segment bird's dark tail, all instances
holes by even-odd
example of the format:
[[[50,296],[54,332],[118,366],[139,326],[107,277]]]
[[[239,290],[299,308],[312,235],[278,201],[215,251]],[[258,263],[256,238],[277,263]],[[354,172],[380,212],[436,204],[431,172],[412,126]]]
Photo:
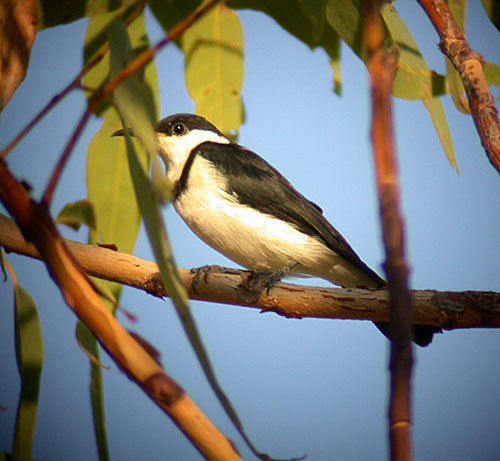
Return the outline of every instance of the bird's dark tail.
[[[434,333],[442,333],[442,329],[440,327],[429,325],[421,325],[417,324],[413,326],[412,337],[412,341],[419,346],[424,347],[428,346],[432,342]],[[390,326],[389,322],[374,322],[375,326],[388,338],[390,339]],[[372,280],[378,284],[378,289],[387,289],[387,282],[377,275],[377,274],[370,270],[373,273]]]
[[[428,346],[432,342],[434,333],[442,333],[442,329],[440,327],[429,325],[420,325],[416,324],[418,325],[413,325],[412,340],[413,342],[422,347]],[[389,334],[390,324],[387,322],[374,322],[375,326],[388,338],[390,339],[390,332]]]

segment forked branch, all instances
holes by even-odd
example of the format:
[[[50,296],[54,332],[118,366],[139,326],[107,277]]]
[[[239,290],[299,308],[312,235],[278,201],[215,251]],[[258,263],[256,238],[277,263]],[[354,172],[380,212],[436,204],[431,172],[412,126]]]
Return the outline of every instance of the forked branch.
[[[500,127],[497,110],[486,80],[483,68],[485,62],[483,56],[472,50],[454,18],[445,0],[418,0],[421,6],[429,17],[435,28],[440,38],[440,49],[449,58],[460,75],[465,88],[471,112],[483,146],[490,161],[500,174]]]

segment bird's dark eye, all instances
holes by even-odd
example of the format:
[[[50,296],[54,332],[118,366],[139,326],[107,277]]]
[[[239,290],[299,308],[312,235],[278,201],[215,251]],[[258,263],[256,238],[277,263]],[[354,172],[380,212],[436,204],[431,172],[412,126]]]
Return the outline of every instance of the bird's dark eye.
[[[182,123],[176,123],[173,127],[173,131],[175,134],[180,136],[181,135],[185,134],[187,131],[187,127]]]

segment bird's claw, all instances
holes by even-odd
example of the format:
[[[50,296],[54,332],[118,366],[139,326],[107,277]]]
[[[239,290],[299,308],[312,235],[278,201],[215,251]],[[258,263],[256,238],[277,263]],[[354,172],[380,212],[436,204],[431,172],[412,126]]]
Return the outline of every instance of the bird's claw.
[[[205,265],[200,267],[191,269],[190,272],[195,274],[192,280],[191,286],[194,293],[198,295],[197,287],[201,276],[203,276],[204,283],[208,283],[208,278],[211,273],[226,274],[239,274],[241,271],[237,270],[224,267],[217,265]]]
[[[240,297],[245,301],[249,303],[254,302],[258,300],[263,290],[266,289],[266,294],[269,295],[270,289],[285,276],[288,271],[278,270],[280,271],[250,271],[247,276],[238,286],[238,292]]]

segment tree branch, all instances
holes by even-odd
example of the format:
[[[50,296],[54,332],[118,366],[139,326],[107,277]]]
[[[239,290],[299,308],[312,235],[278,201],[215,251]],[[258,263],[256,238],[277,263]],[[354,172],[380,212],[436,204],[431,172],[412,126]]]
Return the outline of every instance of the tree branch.
[[[391,352],[389,366],[391,373],[389,413],[389,433],[391,460],[396,461],[412,460],[411,382],[413,362],[411,339],[411,329],[413,314],[413,307],[408,284],[408,268],[406,263],[404,225],[400,209],[399,189],[396,150],[395,152],[392,123],[392,105],[391,96],[394,76],[397,65],[397,50],[387,51],[384,44],[384,30],[380,13],[382,2],[378,0],[363,0],[362,5],[363,21],[363,36],[369,55],[367,66],[370,77],[372,105],[372,125],[371,130],[382,233],[386,256],[384,267],[387,275],[389,294]]]
[[[122,326],[102,301],[93,284],[77,263],[66,242],[59,234],[45,206],[33,201],[24,187],[9,171],[4,160],[0,159],[0,200],[15,218],[23,235],[32,242],[31,251],[35,246],[46,265],[49,273],[58,286],[67,304],[88,327],[118,365],[174,422],[200,452],[208,459],[241,459],[230,440],[225,437],[196,405],[179,385],[167,374],[132,336]]]
[[[279,283],[271,289],[269,295],[263,293],[259,299],[252,303],[247,303],[240,298],[238,286],[247,272],[231,270],[226,273],[214,273],[210,275],[207,283],[200,279],[196,294],[192,288],[193,273],[188,269],[179,268],[180,277],[191,299],[260,309],[266,312],[270,311],[289,318],[312,318],[384,321],[389,320],[387,290],[369,290],[309,287],[286,283]],[[432,290],[415,290],[411,292],[414,302],[414,323],[440,326],[445,329],[472,328],[500,328],[500,293],[471,291],[457,292],[440,292]],[[158,271],[156,263],[133,256],[108,249],[69,240],[64,241],[81,266],[89,275],[119,283],[145,291],[155,296],[166,296]],[[0,244],[8,251],[34,258],[41,259],[33,244],[26,242],[20,230],[12,220],[0,214]]]
[[[440,49],[451,61],[461,77],[467,94],[470,109],[483,146],[490,161],[500,174],[500,127],[497,110],[486,80],[483,68],[485,61],[482,55],[472,50],[469,45],[454,18],[445,0],[418,0],[421,6],[429,17],[440,37]]]

